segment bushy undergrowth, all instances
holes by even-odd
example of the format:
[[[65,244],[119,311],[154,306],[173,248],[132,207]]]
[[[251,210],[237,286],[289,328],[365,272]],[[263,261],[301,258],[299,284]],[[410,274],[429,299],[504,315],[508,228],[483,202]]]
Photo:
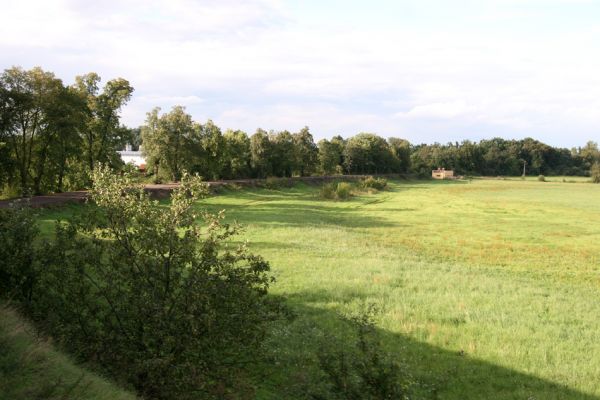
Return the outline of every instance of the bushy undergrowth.
[[[358,187],[362,188],[363,189],[369,189],[382,190],[386,189],[387,185],[387,179],[383,178],[375,178],[372,176],[368,176],[368,177],[361,179],[358,183]]]
[[[600,163],[596,162],[592,165],[592,166],[590,170],[591,179],[593,183],[600,183]]]
[[[320,198],[328,200],[347,200],[354,194],[358,194],[366,192],[372,193],[380,190],[384,190],[387,186],[387,180],[383,178],[375,178],[371,176],[361,179],[357,182],[352,183],[348,182],[340,182],[336,181],[327,183],[320,188],[319,195]]]
[[[349,199],[352,195],[352,190],[353,188],[351,184],[347,182],[331,182],[323,185],[319,192],[319,196],[324,199],[333,200],[345,200]]]
[[[279,189],[293,186],[293,182],[291,179],[285,178],[273,177],[269,177],[264,180],[263,186],[268,189],[275,190]]]
[[[3,297],[12,297],[39,326],[84,360],[92,362],[120,382],[134,387],[145,399],[238,398],[251,395],[252,389],[245,381],[244,365],[257,359],[260,346],[266,330],[265,323],[279,315],[280,305],[265,297],[271,280],[268,265],[261,257],[249,253],[244,245],[227,244],[239,228],[223,223],[223,214],[196,213],[191,205],[207,193],[206,185],[184,176],[181,187],[173,192],[170,205],[163,207],[149,199],[141,187],[134,187],[128,179],[116,176],[105,167],[95,171],[91,198],[94,203],[80,220],[56,225],[55,239],[38,247],[33,245],[37,231],[27,210],[12,210],[1,213],[0,225],[3,242],[0,270]],[[201,225],[195,222],[198,218],[205,222]]]

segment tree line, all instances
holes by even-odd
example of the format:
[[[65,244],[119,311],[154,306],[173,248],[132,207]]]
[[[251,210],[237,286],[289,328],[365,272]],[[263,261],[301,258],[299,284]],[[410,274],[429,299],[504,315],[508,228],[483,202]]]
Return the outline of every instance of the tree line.
[[[550,175],[567,175],[584,176],[589,174],[594,164],[600,162],[600,153],[597,143],[590,141],[583,147],[569,149],[553,147],[534,139],[508,140],[497,138],[475,142],[466,140],[459,143],[413,145],[405,139],[392,137],[387,140],[373,133],[360,133],[348,139],[339,136],[315,142],[307,126],[298,132],[258,130],[250,136],[239,130],[228,130],[224,132],[210,120],[203,124],[195,122],[182,106],[176,106],[169,112],[161,114],[158,107],[148,114],[146,122],[140,129],[140,138],[149,171],[156,176],[162,176],[166,179],[177,180],[183,171],[195,172],[209,179],[262,178],[270,176],[283,177],[312,175],[409,173],[424,177],[430,176],[431,170],[440,167],[455,170],[458,174],[487,176]]]
[[[0,77],[0,188],[5,195],[34,194],[77,189],[89,186],[89,177],[98,161],[119,170],[123,164],[117,152],[129,143],[142,148],[147,164],[147,172],[159,180],[179,180],[183,171],[191,171],[209,179],[223,179],[301,176],[320,174],[374,174],[399,173],[429,176],[431,170],[441,166],[462,175],[513,176],[525,174],[534,175],[588,175],[600,158],[597,142],[588,142],[585,146],[571,149],[553,147],[531,138],[519,140],[494,139],[440,144],[413,144],[402,138],[383,138],[373,133],[360,133],[348,139],[338,136],[316,142],[307,126],[298,132],[258,130],[251,135],[239,130],[222,130],[210,120],[203,124],[194,121],[181,105],[165,113],[156,108],[149,112],[144,125],[138,128],[128,128],[120,122],[120,112],[130,99],[134,89],[127,80],[120,78],[110,80],[101,87],[101,79],[95,72],[77,76],[73,85],[66,85],[52,73],[36,67],[30,70],[15,67],[4,70]]]

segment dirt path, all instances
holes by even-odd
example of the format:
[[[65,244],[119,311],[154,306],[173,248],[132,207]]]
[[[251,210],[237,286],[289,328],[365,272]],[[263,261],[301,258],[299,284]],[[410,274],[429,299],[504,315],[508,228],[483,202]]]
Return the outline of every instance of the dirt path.
[[[8,208],[11,203],[16,202],[27,202],[32,208],[48,207],[57,206],[70,203],[84,203],[88,196],[88,192],[84,190],[78,191],[35,196],[28,198],[5,200],[0,200],[0,208]],[[275,178],[284,184],[286,183],[291,184],[295,182],[303,182],[313,184],[317,184],[334,180],[356,180],[364,177],[367,175],[346,175],[342,176],[320,176],[304,177],[282,178]],[[178,183],[168,183],[166,184],[148,184],[144,186],[145,190],[153,197],[158,198],[163,198],[168,197],[171,191],[179,185]],[[217,187],[230,184],[242,186],[258,186],[265,183],[266,179],[240,179],[238,180],[229,180],[209,181],[205,182],[211,187]],[[404,178],[399,175],[377,175],[380,176],[398,178]]]

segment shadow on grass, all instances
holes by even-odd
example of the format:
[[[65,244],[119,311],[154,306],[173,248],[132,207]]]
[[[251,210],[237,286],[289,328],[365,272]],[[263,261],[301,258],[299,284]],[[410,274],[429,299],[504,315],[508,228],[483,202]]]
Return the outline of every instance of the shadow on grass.
[[[239,204],[232,204],[216,202],[206,205],[202,204],[198,207],[204,208],[211,212],[215,212],[222,209],[226,209],[226,216],[230,219],[236,220],[243,224],[302,226],[321,226],[326,225],[330,226],[355,228],[360,227],[396,227],[400,225],[386,219],[362,214],[358,203],[352,207],[346,207],[333,204],[329,205],[323,201],[313,204],[292,204],[273,200],[267,202]]]
[[[467,352],[456,352],[427,344],[406,336],[377,328],[377,334],[386,350],[393,354],[394,358],[405,365],[417,382],[414,387],[413,399],[507,399],[552,400],[565,399],[598,400],[600,397],[580,392],[561,384],[471,357]],[[342,343],[348,343],[353,338],[350,327],[339,314],[332,310],[319,307],[317,303],[326,304],[333,301],[345,303],[357,301],[357,296],[349,292],[336,296],[324,291],[309,291],[287,296],[286,301],[298,316],[290,322],[281,322],[275,325],[269,344],[272,354],[271,363],[264,370],[261,399],[287,398],[292,399],[310,399],[309,393],[323,384],[323,377],[318,367],[317,354],[323,347],[324,339],[330,335],[342,339]]]

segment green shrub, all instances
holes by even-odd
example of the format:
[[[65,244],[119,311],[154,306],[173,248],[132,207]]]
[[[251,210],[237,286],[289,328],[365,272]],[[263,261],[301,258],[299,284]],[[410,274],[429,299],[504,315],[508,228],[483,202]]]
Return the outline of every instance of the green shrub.
[[[332,200],[345,200],[349,199],[352,195],[352,191],[353,187],[350,183],[344,182],[334,182],[325,183],[321,188],[319,192],[319,196],[323,199]]]
[[[384,190],[387,186],[387,180],[384,178],[374,178],[373,176],[369,176],[360,180],[358,184],[360,188],[367,189]]]
[[[11,199],[20,197],[22,194],[21,190],[16,186],[12,185],[7,185],[5,186],[0,191],[0,199]]]
[[[336,198],[336,194],[337,182],[331,182],[325,184],[320,188],[319,195],[321,198],[326,199],[332,200]]]
[[[337,185],[335,193],[336,195],[336,199],[341,200],[345,200],[350,198],[352,194],[352,186],[350,183],[346,182],[339,182]]]
[[[590,172],[591,179],[593,183],[600,183],[600,164],[599,162],[595,162],[592,166]]]
[[[126,163],[128,164],[124,164],[121,169],[122,172],[131,175],[138,175],[140,174],[139,169],[135,164],[131,163]]]
[[[290,187],[292,186],[292,182],[289,178],[268,177],[264,182],[264,187],[268,189],[275,190],[280,189],[286,187]]]
[[[538,181],[542,182],[546,182],[546,179],[544,175],[539,175],[537,179]]]

